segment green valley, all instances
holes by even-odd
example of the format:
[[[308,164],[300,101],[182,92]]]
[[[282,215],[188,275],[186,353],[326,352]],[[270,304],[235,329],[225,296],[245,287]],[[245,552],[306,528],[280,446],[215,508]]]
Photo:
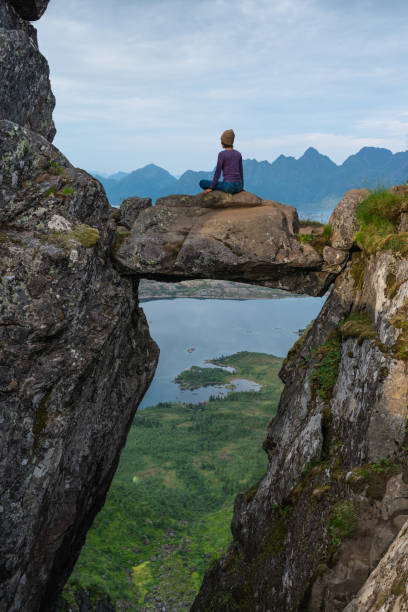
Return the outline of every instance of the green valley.
[[[225,397],[198,404],[163,403],[139,411],[134,421],[104,508],[96,517],[72,576],[64,591],[59,610],[78,611],[78,592],[88,592],[94,610],[103,593],[108,594],[116,609],[129,610],[188,610],[198,590],[205,572],[214,559],[218,558],[231,541],[230,526],[236,493],[249,489],[266,471],[267,461],[262,445],[268,420],[275,414],[282,387],[278,374],[283,359],[261,353],[241,352],[214,360],[213,364],[233,366],[236,376],[253,380],[262,386],[259,392],[231,392]],[[198,386],[202,380],[202,368],[197,368],[198,380],[194,381],[194,368],[188,373],[189,383]]]

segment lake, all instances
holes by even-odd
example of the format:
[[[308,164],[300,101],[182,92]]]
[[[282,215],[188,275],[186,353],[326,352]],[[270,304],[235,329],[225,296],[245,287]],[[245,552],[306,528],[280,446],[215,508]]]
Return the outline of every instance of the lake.
[[[193,365],[206,366],[206,360],[240,351],[262,352],[284,357],[298,337],[297,331],[306,327],[311,320],[315,318],[320,311],[326,298],[298,297],[290,297],[282,299],[236,300],[191,299],[184,298],[148,301],[141,304],[148,320],[151,335],[160,347],[160,357],[158,367],[152,384],[141,403],[142,408],[166,401],[193,403],[207,400],[211,395],[224,395],[228,390],[218,387],[207,387],[195,390],[181,390],[173,381],[177,374]],[[237,390],[243,391],[255,388],[247,381],[240,381],[237,386]]]

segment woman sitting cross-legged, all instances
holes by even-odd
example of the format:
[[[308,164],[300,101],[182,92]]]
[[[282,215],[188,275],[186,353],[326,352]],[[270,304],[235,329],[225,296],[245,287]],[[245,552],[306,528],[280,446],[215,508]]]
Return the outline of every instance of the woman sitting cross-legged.
[[[202,179],[199,184],[204,191],[203,193],[207,193],[214,190],[218,190],[233,194],[242,191],[244,186],[242,157],[240,152],[233,149],[233,145],[235,136],[233,129],[224,131],[221,137],[221,143],[224,150],[219,153],[215,173],[212,181]],[[223,181],[218,182],[222,171],[223,175]]]

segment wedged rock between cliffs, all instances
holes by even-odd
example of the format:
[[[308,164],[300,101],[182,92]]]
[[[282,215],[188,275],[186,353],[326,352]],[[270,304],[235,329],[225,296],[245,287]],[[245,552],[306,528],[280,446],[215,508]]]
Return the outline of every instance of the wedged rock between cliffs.
[[[402,195],[401,212],[396,222],[396,233],[382,238],[375,248],[359,249],[352,237],[360,225],[354,211],[365,192],[349,192],[332,215],[332,244],[354,249],[344,271],[337,277],[332,291],[321,312],[288,354],[280,374],[285,384],[277,415],[270,423],[264,445],[270,462],[264,478],[250,490],[237,496],[232,523],[233,542],[227,553],[207,574],[192,610],[234,610],[335,612],[345,609],[349,612],[408,609],[407,553],[408,485],[408,264],[406,257],[408,238],[404,225],[408,203],[408,187],[393,190]]]
[[[154,207],[145,208],[137,216],[130,232],[123,232],[121,242],[115,253],[115,260],[123,274],[159,280],[176,281],[201,278],[239,281],[313,295],[323,295],[342,268],[347,257],[347,251],[331,247],[329,237],[325,240],[324,235],[310,243],[300,240],[300,225],[296,209],[273,201],[265,200],[245,191],[234,195],[216,192],[194,196],[173,195],[159,199]]]

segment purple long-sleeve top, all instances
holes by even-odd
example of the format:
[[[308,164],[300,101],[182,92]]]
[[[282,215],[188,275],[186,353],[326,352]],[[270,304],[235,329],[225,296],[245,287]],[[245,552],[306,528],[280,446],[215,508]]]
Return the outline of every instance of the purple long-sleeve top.
[[[234,149],[225,149],[219,153],[217,164],[210,189],[214,189],[220,177],[222,170],[223,174],[223,182],[241,182],[244,186],[242,157],[240,152]]]

